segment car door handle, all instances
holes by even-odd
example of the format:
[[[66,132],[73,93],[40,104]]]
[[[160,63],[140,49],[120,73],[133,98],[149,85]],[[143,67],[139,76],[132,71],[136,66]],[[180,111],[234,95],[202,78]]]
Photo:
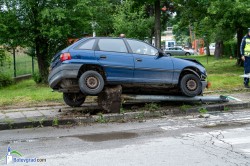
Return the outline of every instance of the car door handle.
[[[101,55],[100,58],[101,59],[105,59],[108,58],[104,55]]]
[[[142,59],[136,59],[137,62],[142,62]]]

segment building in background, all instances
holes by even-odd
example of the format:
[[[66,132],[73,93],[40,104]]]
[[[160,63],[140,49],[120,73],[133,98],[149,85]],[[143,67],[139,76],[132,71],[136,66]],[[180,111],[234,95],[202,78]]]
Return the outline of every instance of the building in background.
[[[166,31],[165,31],[161,34],[163,34],[161,37],[162,49],[164,50],[165,48],[174,47],[176,45],[176,41],[173,34],[173,27],[167,27]]]

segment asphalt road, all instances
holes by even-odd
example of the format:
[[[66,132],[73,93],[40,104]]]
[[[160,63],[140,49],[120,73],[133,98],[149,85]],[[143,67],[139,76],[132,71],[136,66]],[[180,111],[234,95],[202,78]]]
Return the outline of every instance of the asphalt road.
[[[22,154],[22,157],[12,154],[13,158],[30,159],[38,159],[47,162],[31,163],[14,163],[14,165],[42,165],[79,166],[100,165],[105,166],[130,165],[137,166],[141,165],[188,166],[194,166],[198,165],[205,166],[250,166],[250,111],[243,110],[230,113],[214,113],[208,118],[198,118],[197,115],[191,116],[173,117],[167,116],[161,119],[153,119],[142,122],[116,123],[84,125],[72,127],[66,127],[54,128],[50,127],[0,131],[0,160],[0,165],[4,165],[4,161],[8,146]]]

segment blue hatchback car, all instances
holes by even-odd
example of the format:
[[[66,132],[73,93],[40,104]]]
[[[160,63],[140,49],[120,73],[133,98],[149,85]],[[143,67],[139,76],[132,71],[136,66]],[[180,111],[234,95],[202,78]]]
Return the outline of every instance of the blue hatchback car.
[[[149,44],[139,40],[124,38],[98,37],[91,38],[83,38],[56,54],[52,60],[51,65],[51,69],[48,80],[51,88],[56,91],[63,92],[63,96],[65,103],[71,106],[80,106],[85,100],[86,96],[91,95],[97,95],[103,90],[105,86],[120,85],[122,86],[122,93],[147,94],[160,94],[179,93],[191,97],[202,94],[207,84],[206,79],[207,75],[204,66],[196,60],[175,58],[168,56],[161,51]]]

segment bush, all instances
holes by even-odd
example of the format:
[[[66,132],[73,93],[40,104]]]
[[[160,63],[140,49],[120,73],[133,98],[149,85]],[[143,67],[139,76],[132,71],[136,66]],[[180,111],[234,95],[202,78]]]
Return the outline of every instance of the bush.
[[[6,58],[6,56],[5,52],[1,47],[0,49],[0,64],[2,67],[4,62]]]
[[[42,78],[38,72],[35,72],[32,77],[33,77],[33,79],[37,84],[42,83]]]
[[[227,57],[231,57],[229,56],[236,57],[237,55],[237,42],[233,40],[229,41],[228,41],[224,43],[224,55]]]
[[[8,76],[10,75],[1,74],[0,72],[0,88],[3,87],[13,84],[13,80],[12,77]]]

